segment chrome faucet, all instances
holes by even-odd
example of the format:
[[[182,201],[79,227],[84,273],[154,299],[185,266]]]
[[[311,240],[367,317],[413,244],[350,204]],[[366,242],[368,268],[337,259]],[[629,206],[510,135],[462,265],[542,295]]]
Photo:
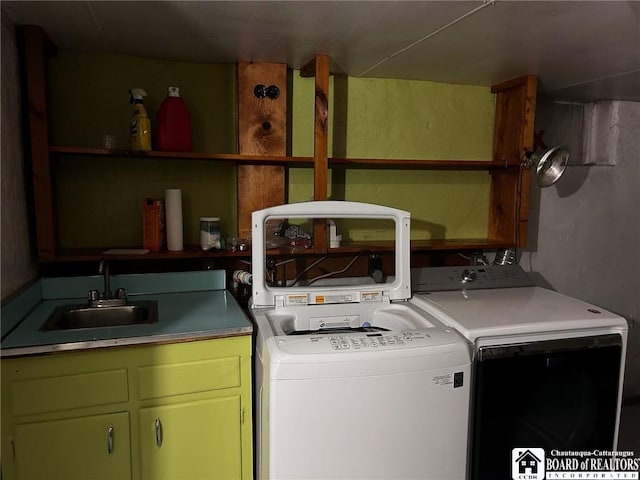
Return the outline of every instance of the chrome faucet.
[[[109,263],[102,259],[99,264],[98,273],[104,275],[104,290],[102,296],[103,299],[107,300],[111,299],[112,295],[110,288],[110,274]]]
[[[90,307],[105,307],[121,305],[125,305],[127,300],[127,294],[125,288],[118,288],[114,297],[110,289],[110,272],[109,263],[102,259],[99,264],[98,273],[104,275],[104,290],[101,296],[98,290],[90,290],[88,298]]]

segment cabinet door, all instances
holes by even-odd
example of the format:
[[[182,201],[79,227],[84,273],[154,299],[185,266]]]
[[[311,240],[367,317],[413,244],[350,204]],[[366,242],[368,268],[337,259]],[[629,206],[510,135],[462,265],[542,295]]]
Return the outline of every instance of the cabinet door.
[[[18,477],[23,480],[41,479],[54,480],[88,480],[115,480],[131,478],[129,415],[125,412],[110,414],[51,421],[14,425],[14,438],[15,460]]]
[[[141,409],[140,414],[140,449],[142,478],[150,480],[171,479],[241,479],[241,404],[239,396],[226,397]]]

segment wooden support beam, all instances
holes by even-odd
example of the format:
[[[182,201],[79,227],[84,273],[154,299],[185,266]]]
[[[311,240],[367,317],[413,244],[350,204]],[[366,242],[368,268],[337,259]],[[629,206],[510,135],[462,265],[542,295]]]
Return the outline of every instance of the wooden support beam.
[[[315,57],[315,99],[314,122],[314,200],[326,200],[328,193],[328,139],[329,117],[329,57],[325,55],[319,55]]]
[[[515,160],[521,159],[524,153],[532,148],[536,101],[537,78],[533,76],[525,76],[492,87],[492,93],[497,93],[493,153],[494,161]]]
[[[328,196],[328,140],[329,118],[329,70],[330,60],[327,55],[316,55],[313,61],[313,71],[315,75],[315,98],[314,121],[314,200],[319,201],[327,200]],[[326,221],[315,221],[314,226],[314,249],[319,252],[326,252],[328,245]],[[312,68],[308,66],[303,69],[308,71]]]
[[[249,155],[286,155],[287,109],[287,64],[238,62],[237,72],[238,126],[238,153]],[[238,217],[238,235],[247,238],[251,232],[251,215],[253,211],[285,203],[285,166],[246,165],[237,165]],[[273,87],[277,87],[277,94]]]
[[[537,78],[533,76],[524,76],[492,87],[492,93],[497,93],[493,153],[493,159],[496,163],[517,162],[522,159],[525,152],[532,149],[536,101]],[[528,214],[531,174],[529,169],[520,168],[516,174],[509,174],[496,170],[492,170],[491,206],[489,223],[490,229],[489,234],[491,238],[506,241],[512,241],[514,246],[521,247],[526,246],[528,223]]]
[[[55,201],[52,184],[52,177],[49,154],[47,99],[47,56],[54,51],[55,47],[42,28],[35,26],[23,26],[22,31],[25,59],[26,95],[28,99],[28,122],[33,183],[33,191],[35,207],[38,213],[36,217],[36,224],[37,250],[39,259],[44,261],[55,259],[57,237]]]

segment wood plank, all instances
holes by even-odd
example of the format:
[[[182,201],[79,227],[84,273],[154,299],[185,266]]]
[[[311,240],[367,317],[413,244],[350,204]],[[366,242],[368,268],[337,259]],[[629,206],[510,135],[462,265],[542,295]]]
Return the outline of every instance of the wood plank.
[[[24,46],[26,77],[26,93],[28,100],[28,126],[29,130],[33,184],[33,192],[36,215],[36,236],[38,256],[40,260],[52,260],[55,256],[57,239],[55,201],[52,183],[52,176],[48,148],[49,141],[48,132],[48,127],[46,74],[47,54],[54,48],[52,43],[41,28],[36,26],[24,26],[22,30]]]
[[[315,58],[315,98],[314,121],[314,200],[326,200],[328,191],[328,138],[329,116],[329,57],[325,55],[317,55]]]
[[[303,77],[312,77],[316,76],[316,67],[317,61],[316,57],[314,57],[306,64],[300,69],[300,76]]]
[[[497,93],[526,85],[531,79],[536,79],[536,77],[531,75],[527,75],[496,84],[491,87],[491,93]]]
[[[285,64],[275,63],[261,63],[239,62],[237,72],[238,126],[238,150],[240,155],[267,155],[286,156],[287,108],[287,68]],[[253,211],[285,203],[285,170],[283,166],[245,165],[238,165],[237,176],[238,234],[242,237],[250,237],[251,227],[251,215]],[[253,93],[256,85],[275,86],[280,90],[277,98],[259,98]]]
[[[524,76],[492,87],[492,92],[497,93],[494,135],[493,158],[494,162],[512,164],[520,163],[526,151],[532,150],[535,113],[537,80],[536,76]],[[491,200],[489,224],[489,236],[505,240],[511,239],[514,246],[522,247],[526,246],[528,222],[528,212],[531,175],[529,171],[521,167],[518,171],[512,171],[510,176],[496,170],[492,171]]]
[[[314,157],[278,155],[249,155],[226,153],[180,152],[118,150],[87,147],[49,146],[49,153],[73,156],[81,156],[153,158],[222,161],[249,164],[272,164],[293,165],[297,167],[314,166]],[[352,158],[337,158],[329,157],[328,162],[329,166],[344,166],[350,168],[393,168],[440,169],[485,170],[513,168],[519,168],[521,161],[500,162],[481,160],[448,160],[426,159]]]
[[[517,185],[519,174],[508,174],[499,171],[491,173],[490,213],[489,211],[489,237],[494,238],[513,246],[516,244],[516,213]]]
[[[51,146],[49,152],[55,154],[75,156],[88,156],[146,158],[180,159],[193,160],[227,161],[228,162],[250,164],[279,164],[283,165],[294,164],[297,166],[313,166],[313,158],[300,156],[296,157],[281,155],[260,155],[224,154],[193,152],[138,151],[105,149],[101,148],[81,147]]]
[[[315,98],[314,121],[314,200],[319,201],[327,200],[328,196],[328,139],[329,117],[329,69],[330,61],[328,55],[315,55]],[[314,225],[314,250],[320,252],[326,252],[328,245],[326,220],[315,220]]]
[[[516,238],[516,246],[520,248],[526,248],[528,236],[528,228],[529,206],[531,182],[531,169],[522,168],[520,171],[518,197],[518,206]]]
[[[123,253],[105,254],[104,251],[113,249],[115,247],[95,247],[59,249],[53,262],[96,262],[101,260],[122,261],[130,262],[152,260],[174,261],[194,259],[244,259],[251,256],[251,251],[235,252],[223,250],[217,250],[203,251],[199,245],[185,245],[184,251],[170,251],[150,252],[146,254],[127,254]],[[460,239],[443,239],[411,240],[411,251],[448,251],[492,249],[511,246],[509,241],[491,238],[464,238]],[[332,253],[347,254],[362,252],[376,252],[381,253],[394,251],[394,241],[374,240],[371,241],[343,242],[342,246],[331,250]],[[288,258],[291,254],[291,248],[285,248],[268,250],[269,255],[281,255]],[[317,255],[316,251],[300,249],[295,256]],[[121,248],[137,248],[135,245]]]
[[[537,80],[535,76],[527,76],[492,87],[492,92],[497,93],[494,137],[493,160],[498,161],[517,161],[521,160],[525,152],[532,148],[535,113]]]
[[[521,151],[528,151],[533,150],[537,86],[537,77],[533,76],[527,76],[523,86],[525,91],[524,94],[523,120],[521,142]],[[516,246],[522,248],[526,246],[528,235],[528,221],[531,180],[531,169],[521,168],[520,172],[519,185],[517,204],[518,209],[516,219],[517,224],[516,237]]]
[[[486,170],[512,168],[519,168],[521,162],[500,162],[481,160],[439,160],[417,159],[387,159],[365,158],[329,158],[329,166],[337,165],[352,168],[356,167],[361,168],[386,168],[391,169],[395,168],[435,169]]]
[[[184,249],[180,251],[170,251],[164,250],[157,252],[149,252],[145,254],[116,253],[108,254],[103,252],[110,250],[115,250],[114,247],[96,247],[59,249],[55,258],[55,262],[88,261],[93,261],[108,260],[117,261],[126,260],[130,261],[147,260],[176,260],[238,257],[243,258],[250,257],[251,251],[237,252],[233,252],[225,250],[218,250],[214,249],[207,251],[203,251],[199,245],[185,245]],[[130,246],[131,250],[139,247]]]

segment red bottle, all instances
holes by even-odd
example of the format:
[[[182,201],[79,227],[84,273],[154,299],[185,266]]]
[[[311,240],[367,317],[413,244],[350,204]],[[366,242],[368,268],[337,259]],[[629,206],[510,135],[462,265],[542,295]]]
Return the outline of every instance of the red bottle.
[[[192,151],[192,133],[189,112],[185,102],[180,96],[178,87],[169,87],[168,92],[159,109],[157,116],[157,150],[164,151],[173,151],[177,152],[186,151]]]

